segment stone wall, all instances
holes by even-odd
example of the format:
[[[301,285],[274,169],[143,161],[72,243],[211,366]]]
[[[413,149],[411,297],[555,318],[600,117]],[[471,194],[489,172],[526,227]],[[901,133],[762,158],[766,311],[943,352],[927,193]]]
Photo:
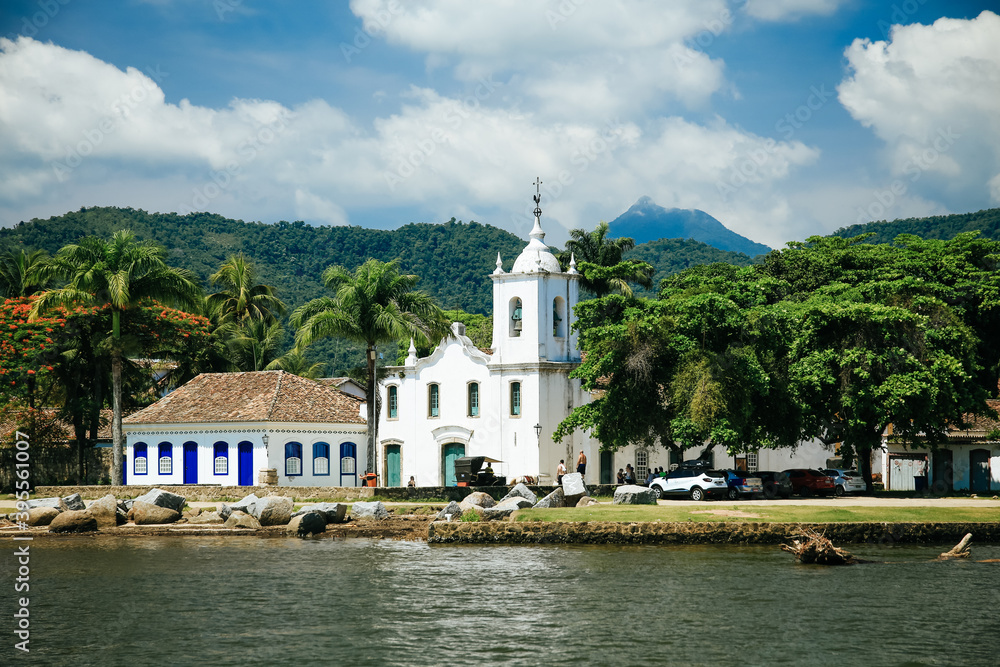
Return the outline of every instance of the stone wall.
[[[679,544],[777,544],[788,541],[810,529],[821,532],[835,544],[858,543],[884,544],[897,543],[955,544],[967,533],[973,533],[975,543],[1000,543],[1000,522],[956,523],[838,523],[811,524],[789,523],[695,522],[672,523],[664,522],[619,523],[613,522],[523,522],[493,521],[483,522],[437,521],[430,524],[428,538],[430,543],[525,544]]]
[[[77,478],[78,468],[78,454],[75,447],[62,444],[47,444],[34,446],[29,449],[30,481],[34,486],[61,484]],[[96,485],[100,480],[109,478],[113,454],[111,448],[86,448],[84,452],[84,464],[85,480]],[[13,446],[0,448],[0,492],[8,493],[14,489],[16,455],[17,451]]]
[[[461,500],[472,492],[483,491],[498,499],[507,493],[509,487],[419,487],[415,488],[401,487],[318,487],[232,486],[205,485],[147,486],[133,485],[123,486],[92,485],[88,486],[37,486],[34,492],[35,497],[65,496],[76,492],[86,499],[96,499],[111,493],[117,498],[134,498],[156,487],[182,496],[190,501],[207,502],[229,499],[240,499],[252,492],[259,496],[271,493],[291,497],[296,501],[319,500],[353,500],[377,498],[397,502],[437,500]],[[553,488],[531,487],[541,497]]]

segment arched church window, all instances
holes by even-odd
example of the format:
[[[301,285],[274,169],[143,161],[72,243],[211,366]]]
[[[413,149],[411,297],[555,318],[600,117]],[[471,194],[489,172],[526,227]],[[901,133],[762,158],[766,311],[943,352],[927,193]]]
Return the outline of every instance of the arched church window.
[[[510,385],[510,414],[513,416],[521,416],[521,382],[512,382]]]
[[[509,335],[512,337],[519,337],[521,333],[523,316],[522,302],[520,298],[515,297],[510,302],[510,320]]]
[[[398,419],[398,387],[395,385],[390,385],[387,389],[388,398],[387,403],[387,419]]]
[[[565,337],[565,300],[561,297],[556,297],[553,302],[553,337]]]
[[[428,416],[433,418],[440,416],[440,392],[438,384],[431,384],[428,388]]]
[[[473,417],[478,417],[480,413],[479,384],[475,382],[468,383],[468,416]]]

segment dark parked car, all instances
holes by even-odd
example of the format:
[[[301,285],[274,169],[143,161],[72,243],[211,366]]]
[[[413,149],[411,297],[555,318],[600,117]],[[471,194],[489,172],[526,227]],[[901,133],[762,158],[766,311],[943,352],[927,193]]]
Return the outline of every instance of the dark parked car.
[[[762,481],[756,474],[745,471],[731,470],[723,470],[727,477],[728,490],[727,495],[728,499],[732,500],[736,500],[740,498],[749,498],[763,493]]]
[[[815,494],[815,495],[828,496],[833,495],[835,491],[835,484],[833,479],[818,470],[810,469],[791,469],[783,471],[789,476],[793,488],[793,492],[805,497]]]
[[[784,498],[789,498],[793,492],[793,486],[789,477],[786,473],[774,471],[756,471],[755,475],[761,479],[765,498],[772,499],[779,497]]]

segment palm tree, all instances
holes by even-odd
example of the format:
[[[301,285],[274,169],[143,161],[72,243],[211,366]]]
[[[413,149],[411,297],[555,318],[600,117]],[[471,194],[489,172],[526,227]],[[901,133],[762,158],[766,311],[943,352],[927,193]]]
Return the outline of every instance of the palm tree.
[[[565,250],[557,256],[563,268],[568,267],[572,255],[581,266],[582,273],[581,286],[599,297],[606,295],[613,291],[628,295],[632,292],[629,282],[634,282],[648,289],[652,286],[653,267],[647,263],[634,260],[623,261],[623,254],[634,248],[636,244],[632,238],[624,238],[614,239],[608,238],[609,224],[603,221],[591,232],[586,232],[582,229],[570,230],[570,239],[566,243]],[[594,266],[608,269],[608,271],[593,270]]]
[[[313,342],[326,337],[341,337],[365,344],[367,368],[366,399],[368,434],[367,470],[376,474],[375,446],[377,439],[376,402],[377,398],[376,369],[377,345],[411,339],[428,340],[447,331],[448,322],[442,311],[427,294],[413,290],[418,276],[401,274],[397,260],[386,263],[370,258],[352,274],[340,266],[329,267],[322,275],[324,285],[336,295],[316,299],[297,309],[292,315],[291,324],[297,328],[296,349],[300,351]]]
[[[139,242],[130,230],[119,230],[107,241],[97,237],[83,238],[79,244],[66,245],[58,252],[53,262],[54,271],[68,280],[64,287],[43,292],[32,307],[32,318],[51,306],[75,304],[109,306],[112,316],[111,343],[110,347],[113,399],[113,419],[112,426],[114,459],[112,477],[113,483],[121,483],[123,458],[122,417],[122,378],[123,348],[121,332],[121,314],[145,301],[152,300],[168,305],[195,306],[201,299],[201,290],[190,271],[168,267],[164,260],[166,253],[163,248],[151,242]]]
[[[257,283],[255,266],[241,254],[231,256],[221,265],[220,270],[209,277],[211,283],[222,285],[223,289],[207,298],[208,313],[220,324],[231,322],[239,322],[248,318],[262,319],[270,324],[276,321],[276,315],[284,314],[286,309],[284,303],[274,295],[274,289],[270,286]]]
[[[29,296],[35,293],[46,289],[51,281],[48,273],[49,259],[44,250],[37,250],[30,253],[22,248],[17,251],[9,250],[0,255],[0,298],[13,298]]]
[[[264,370],[282,370],[309,379],[316,379],[322,376],[325,365],[325,363],[321,362],[311,363],[301,351],[293,350],[270,362]]]
[[[230,322],[219,327],[229,352],[231,363],[240,371],[247,372],[267,370],[277,356],[277,351],[284,339],[284,331],[279,322],[269,323],[263,319],[250,317],[237,324]]]

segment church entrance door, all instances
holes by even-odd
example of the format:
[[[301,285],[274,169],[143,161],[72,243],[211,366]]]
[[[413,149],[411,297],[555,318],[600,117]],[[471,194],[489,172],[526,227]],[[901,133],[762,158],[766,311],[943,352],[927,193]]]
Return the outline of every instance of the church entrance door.
[[[455,459],[465,456],[465,448],[464,444],[458,443],[449,443],[442,446],[442,475],[444,482],[444,486],[457,486],[457,480],[455,470]]]

